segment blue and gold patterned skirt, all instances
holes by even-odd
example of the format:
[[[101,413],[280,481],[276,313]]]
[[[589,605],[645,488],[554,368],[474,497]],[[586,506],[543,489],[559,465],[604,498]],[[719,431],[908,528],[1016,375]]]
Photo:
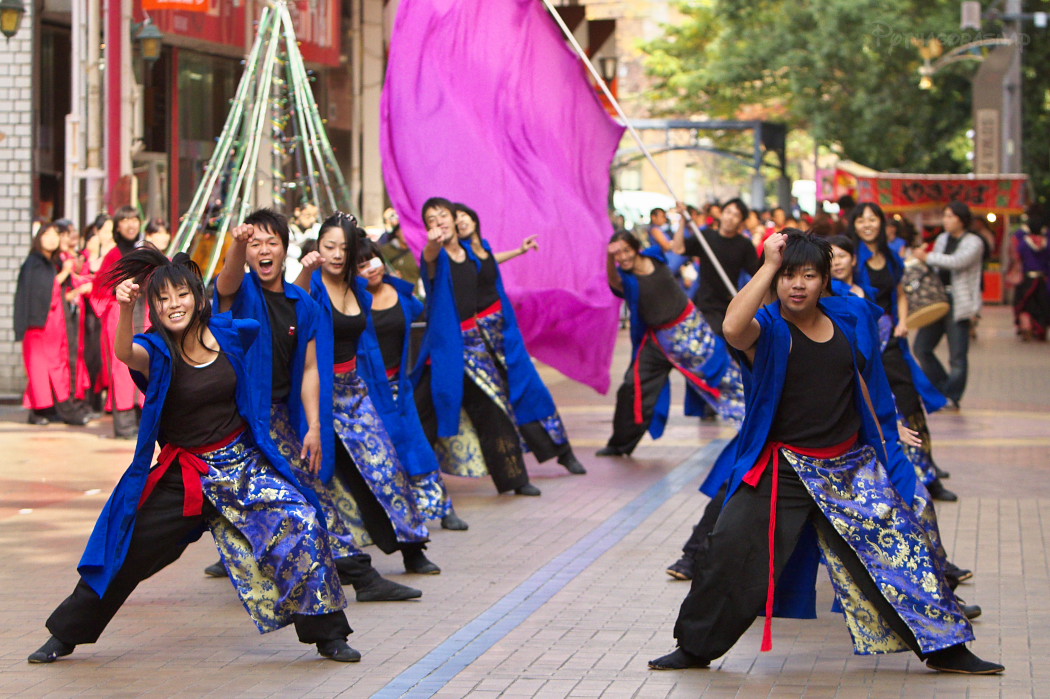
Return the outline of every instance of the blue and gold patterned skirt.
[[[507,365],[505,346],[505,321],[502,309],[477,316],[477,325],[497,361],[506,373]],[[560,446],[568,444],[568,437],[564,424],[557,411],[553,414],[539,421],[543,429],[547,434],[554,445]],[[523,439],[523,449],[528,451],[528,445]]]
[[[826,518],[856,554],[887,601],[913,633],[921,650],[928,653],[973,640],[972,628],[939,570],[931,543],[911,506],[903,501],[870,447],[864,446],[837,458],[821,459],[799,455],[784,448],[780,453],[792,466]],[[910,650],[904,640],[891,629],[857,587],[843,562],[823,539],[821,546],[838,602],[842,608],[858,655]]]
[[[464,371],[466,376],[492,403],[492,409],[500,411],[512,426],[516,424],[507,386],[503,376],[479,329],[476,327],[462,330],[464,349]],[[437,439],[434,448],[442,471],[447,474],[473,478],[480,478],[489,475],[477,430],[466,411],[461,409],[458,434],[452,437]],[[501,451],[507,454],[509,463],[513,451],[520,450],[520,439],[516,437],[515,444],[504,444]]]
[[[334,424],[336,436],[388,518],[399,543],[423,543],[429,540],[429,533],[411,492],[410,480],[398,457],[394,446],[368,394],[367,387],[354,369],[334,375]],[[349,490],[341,480],[338,471],[329,485],[332,492],[332,498],[344,522],[353,533],[355,541],[362,546],[372,543],[359,508]]]
[[[246,430],[228,445],[198,455],[210,468],[201,481],[204,498],[216,508],[208,522],[217,546],[239,597],[260,632],[269,632],[290,624],[295,614],[322,615],[342,610],[346,604],[325,531],[315,510],[296,487],[286,481],[270,464]]]
[[[685,375],[692,390],[701,396],[724,420],[737,425],[742,422],[744,414],[744,395],[743,382],[738,365],[730,357],[728,366],[720,377],[715,377],[713,382],[704,373],[704,366],[716,353],[727,351],[722,340],[715,335],[701,313],[694,309],[685,319],[671,326],[652,330],[651,334],[668,360]],[[711,388],[717,389],[718,396],[698,385],[697,378]]]
[[[331,488],[316,475],[305,468],[301,457],[302,443],[290,420],[287,404],[283,402],[271,404],[271,418],[270,422],[271,438],[281,453],[292,467],[296,476],[303,485],[312,489],[321,503],[332,554],[335,559],[341,559],[361,553],[352,531],[344,518],[340,516],[340,510],[336,502],[340,488]]]

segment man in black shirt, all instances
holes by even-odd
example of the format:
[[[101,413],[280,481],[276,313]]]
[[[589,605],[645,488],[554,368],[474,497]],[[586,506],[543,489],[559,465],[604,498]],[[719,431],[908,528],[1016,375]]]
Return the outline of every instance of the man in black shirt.
[[[733,198],[724,205],[717,229],[705,228],[700,230],[716,259],[734,284],[738,283],[742,271],[752,276],[759,268],[759,262],[753,243],[745,236],[740,235],[744,222],[750,211],[740,198]],[[696,305],[716,334],[722,337],[722,322],[733,295],[715,270],[706,251],[697,238],[685,236],[687,218],[685,205],[679,202],[678,208],[682,221],[672,241],[672,251],[691,257],[699,257],[701,261],[701,275],[698,289],[694,298]]]

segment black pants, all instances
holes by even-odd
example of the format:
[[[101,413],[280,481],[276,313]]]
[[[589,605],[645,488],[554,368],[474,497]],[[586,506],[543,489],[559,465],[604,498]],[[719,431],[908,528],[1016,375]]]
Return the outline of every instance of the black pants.
[[[498,493],[507,492],[526,485],[529,479],[515,426],[503,411],[465,374],[462,406],[475,428],[484,460]],[[438,425],[436,409],[432,399],[431,382],[431,370],[428,366],[415,393],[417,407],[423,428],[429,441],[435,445],[438,438]]]
[[[79,580],[72,594],[59,605],[47,620],[46,627],[56,637],[66,643],[77,645],[96,642],[110,621],[139,583],[178,559],[187,546],[203,528],[210,504],[205,500],[203,515],[183,517],[184,490],[180,468],[171,468],[160,480],[152,494],[139,510],[127,556],[121,568],[101,598],[83,579]],[[307,643],[344,639],[351,633],[344,611],[320,615],[295,615],[294,623],[300,642]]]
[[[524,441],[537,460],[541,463],[556,457],[560,457],[571,452],[571,445],[567,442],[561,445],[555,444],[541,421],[534,421],[519,425],[518,429]]]
[[[613,433],[606,445],[628,455],[633,451],[648,429],[653,417],[656,404],[665,383],[674,367],[657,344],[650,340],[643,347],[639,355],[628,368],[623,381],[618,390],[613,421]],[[642,423],[635,423],[635,363],[638,366],[642,396]]]
[[[397,540],[396,534],[388,514],[373,492],[350,455],[337,436],[336,441],[336,472],[334,477],[341,479],[356,502],[366,530],[377,547],[387,555],[400,550],[406,551],[425,548],[425,542],[402,543]]]
[[[700,520],[693,528],[691,535],[682,549],[684,559],[692,563],[694,576],[697,570],[704,565],[709,543],[709,537],[713,530],[723,507],[728,487],[724,484],[715,497],[709,501]]]
[[[892,337],[882,355],[885,370],[895,401],[896,407],[906,426],[918,432],[922,443],[922,448],[931,463],[935,465],[932,452],[932,440],[928,427],[921,397],[915,385],[910,366],[904,356],[897,338]]]
[[[768,468],[756,489],[743,484],[725,504],[710,536],[705,562],[696,566],[690,590],[681,606],[674,633],[680,647],[704,659],[713,660],[727,653],[764,609],[768,588],[769,545],[768,532],[772,477]],[[875,607],[887,624],[919,655],[919,647],[914,635],[880,591],[855,553],[823,515],[798,476],[784,458],[780,462],[775,543],[775,580],[779,578],[794,550],[805,525],[811,522],[826,539],[836,555],[840,557],[862,593]]]

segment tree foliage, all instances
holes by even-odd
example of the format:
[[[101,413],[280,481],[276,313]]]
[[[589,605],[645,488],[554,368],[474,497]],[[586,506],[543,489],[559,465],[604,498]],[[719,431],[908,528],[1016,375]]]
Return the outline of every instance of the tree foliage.
[[[958,30],[959,0],[694,0],[677,3],[686,20],[646,46],[647,70],[657,80],[650,96],[662,113],[704,114],[713,118],[737,118],[744,114],[785,121],[793,128],[806,129],[820,143],[839,149],[842,156],[882,171],[964,172],[970,169],[958,141],[971,126],[970,78],[975,69],[972,63],[951,66],[936,75],[932,91],[918,89],[921,58],[911,39],[939,37],[948,49],[975,38]]]

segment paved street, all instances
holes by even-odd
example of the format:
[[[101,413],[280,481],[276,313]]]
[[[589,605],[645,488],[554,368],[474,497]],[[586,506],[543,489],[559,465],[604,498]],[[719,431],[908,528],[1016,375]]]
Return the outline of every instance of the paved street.
[[[497,496],[489,481],[448,480],[458,511],[471,525],[467,533],[435,529],[428,555],[445,570],[435,577],[405,575],[399,558],[372,553],[381,573],[424,590],[420,602],[350,604],[351,644],[365,655],[360,665],[343,665],[320,659],[312,646],[299,645],[291,629],[258,636],[227,581],[205,578],[201,569],[217,557],[209,536],[190,547],[182,559],[141,586],[99,641],[49,666],[29,665],[24,658],[48,637],[42,622],[75,583],[75,566],[99,509],[131,456],[132,444],[110,440],[111,423],[105,418],[84,429],[27,426],[24,412],[11,408],[0,422],[0,538],[6,562],[0,573],[0,694],[26,696],[228,696],[653,697],[930,697],[1046,696],[1050,685],[1050,565],[1050,346],[1021,344],[1014,338],[1008,308],[988,308],[971,353],[971,379],[961,412],[931,417],[935,454],[960,502],[938,505],[942,535],[952,560],[976,573],[958,592],[984,609],[973,648],[977,655],[1006,664],[1004,676],[968,678],[931,673],[913,656],[854,657],[843,619],[830,611],[832,595],[827,578],[819,578],[817,621],[775,620],[773,651],[759,653],[761,623],[754,625],[731,652],[706,671],[650,672],[645,662],[673,649],[672,625],[687,585],[664,574],[707,500],[695,489],[729,430],[680,416],[681,383],[676,383],[675,416],[662,441],[644,441],[631,460],[594,458],[611,429],[612,397],[597,394],[544,369],[588,476],[569,476],[558,464],[529,465],[542,498]],[[613,376],[623,374],[629,342],[622,332]]]

